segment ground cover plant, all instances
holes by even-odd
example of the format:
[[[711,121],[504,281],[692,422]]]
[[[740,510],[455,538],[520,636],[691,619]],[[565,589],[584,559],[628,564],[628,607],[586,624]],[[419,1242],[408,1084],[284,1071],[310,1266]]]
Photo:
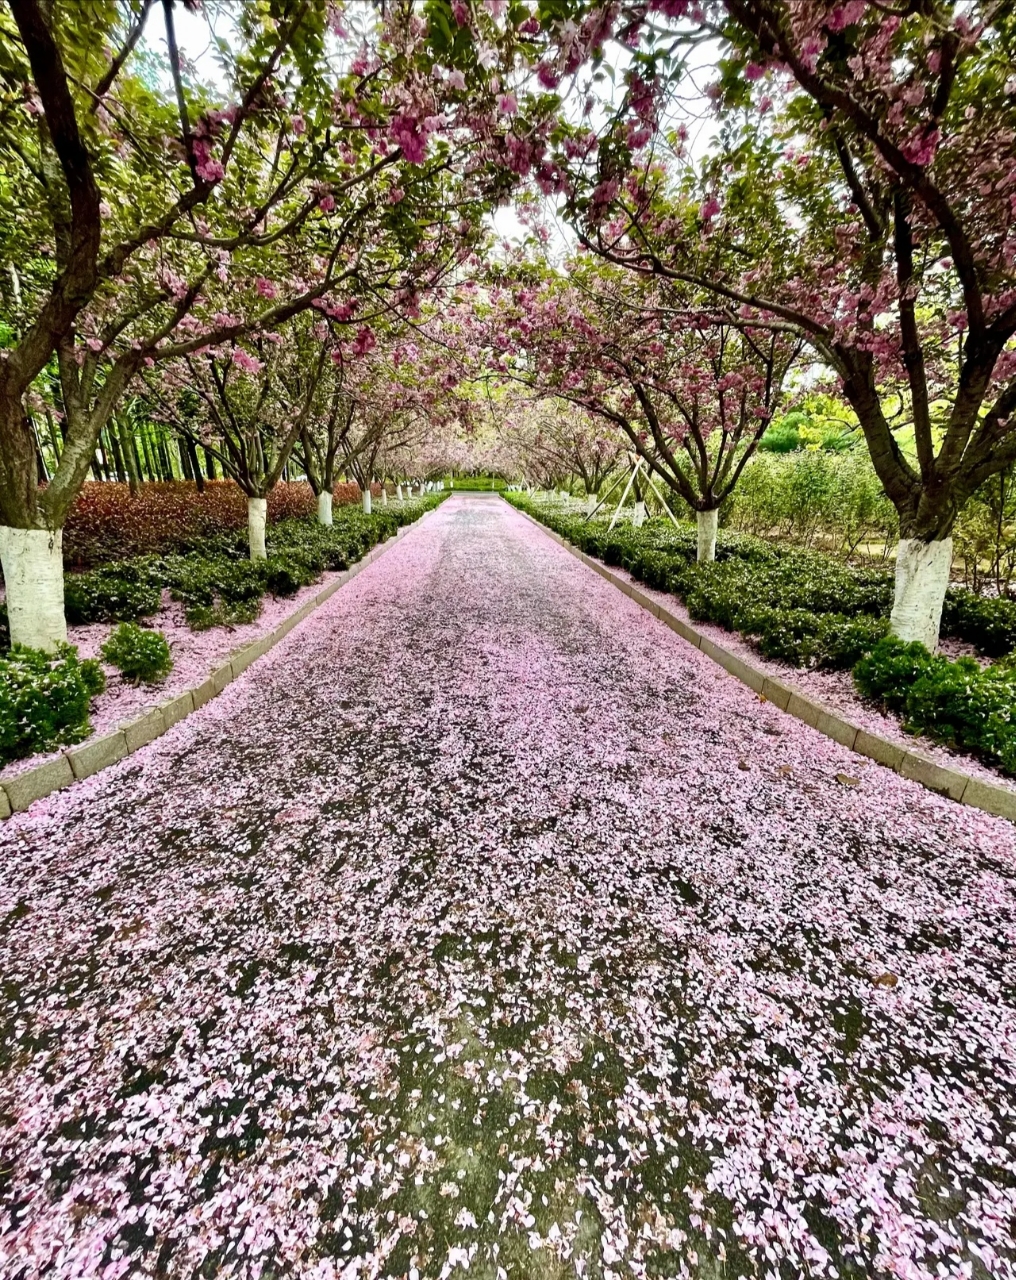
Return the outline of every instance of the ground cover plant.
[[[103,660],[119,669],[125,679],[145,683],[157,683],[168,675],[173,665],[168,644],[163,634],[143,628],[132,622],[123,622],[114,629],[100,649]]]
[[[718,538],[715,563],[696,564],[696,531],[657,520],[636,528],[624,520],[610,530],[605,520],[586,520],[574,506],[512,492],[505,497],[592,556],[623,568],[648,586],[680,596],[693,619],[713,623],[743,635],[763,656],[795,666],[855,670],[860,691],[901,715],[905,726],[978,756],[1006,773],[1016,774],[1016,681],[1008,662],[985,670],[972,658],[949,659],[889,638],[889,613],[893,597],[893,573],[887,568],[849,566],[832,556],[723,530]],[[942,633],[975,646],[987,658],[1002,659],[1016,651],[1016,600],[980,595],[960,586],[946,593]],[[865,675],[865,663],[873,653],[877,671],[898,649],[905,654],[921,651],[932,665],[905,701],[887,695]]]
[[[62,646],[55,655],[16,646],[0,658],[0,764],[60,746],[71,745],[88,736],[90,702],[105,688],[105,678],[100,664],[94,660],[80,660],[73,646]]]
[[[146,483],[134,494],[126,484],[92,482],[84,487],[70,510],[65,527],[63,546],[66,565],[73,569],[88,568],[137,556],[180,552],[200,547],[203,540],[247,527],[247,498],[237,486],[227,481],[206,482],[202,493],[191,482]],[[266,504],[269,524],[314,514],[314,494],[305,482],[281,483],[272,488]],[[358,502],[360,497],[356,484],[337,484],[333,498],[337,506]]]

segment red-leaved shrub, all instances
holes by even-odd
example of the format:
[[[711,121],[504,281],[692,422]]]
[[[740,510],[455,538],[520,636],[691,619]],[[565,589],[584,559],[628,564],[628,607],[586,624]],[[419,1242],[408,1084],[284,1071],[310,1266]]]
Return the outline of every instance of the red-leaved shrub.
[[[190,481],[147,483],[133,496],[125,483],[87,482],[71,510],[64,529],[64,558],[68,566],[83,568],[135,555],[171,552],[210,535],[247,527],[247,499],[232,481],[207,482],[202,495]],[[312,515],[316,508],[313,492],[306,482],[279,483],[268,497],[268,525],[286,519]],[[333,500],[336,506],[361,500],[357,484],[335,485]]]

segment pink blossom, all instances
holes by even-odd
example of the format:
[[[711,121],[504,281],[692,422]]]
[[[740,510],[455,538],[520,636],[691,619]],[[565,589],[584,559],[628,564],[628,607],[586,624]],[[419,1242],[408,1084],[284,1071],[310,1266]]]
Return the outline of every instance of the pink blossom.
[[[419,119],[402,113],[393,120],[390,131],[392,139],[401,150],[404,157],[411,164],[422,164],[426,158],[427,146],[427,133]]]
[[[358,331],[352,347],[353,353],[358,356],[363,356],[369,353],[376,345],[376,336],[370,326],[364,325]]]
[[[498,108],[501,113],[509,116],[517,114],[518,110],[518,105],[515,93],[508,92],[500,96],[498,100]]]
[[[714,218],[721,210],[721,204],[715,196],[709,196],[702,204],[699,209],[699,216],[704,222],[708,222]]]
[[[264,367],[263,362],[250,354],[242,348],[236,346],[232,353],[232,362],[240,368],[249,373],[255,374],[261,371]]]
[[[916,166],[925,167],[933,162],[941,137],[940,130],[936,127],[929,128],[925,127],[914,134],[902,145],[901,150],[906,159]]]
[[[207,183],[214,184],[222,180],[226,171],[220,161],[206,160],[195,166],[195,171],[198,177]]]
[[[448,74],[447,83],[450,88],[457,91],[463,91],[466,87],[466,81],[464,73],[458,69],[454,69]]]
[[[453,18],[458,26],[467,26],[470,22],[470,15],[468,6],[461,0],[454,0],[451,7]]]
[[[329,194],[325,194],[318,200],[318,206],[321,211],[328,213],[334,210],[335,206],[335,199],[333,195]]]
[[[306,122],[302,115],[298,114],[291,117],[290,126],[293,133],[298,136],[303,134],[306,130]]]
[[[257,278],[256,283],[256,288],[259,295],[264,298],[269,299],[275,298],[277,294],[277,289],[275,284],[270,280],[262,276]]]
[[[558,85],[560,81],[560,77],[553,65],[549,62],[543,61],[537,66],[537,78],[541,86],[549,90],[555,89]]]

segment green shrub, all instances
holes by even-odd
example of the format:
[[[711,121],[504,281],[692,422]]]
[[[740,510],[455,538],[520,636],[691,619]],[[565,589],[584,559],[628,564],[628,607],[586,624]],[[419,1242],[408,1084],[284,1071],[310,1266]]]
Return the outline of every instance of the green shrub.
[[[888,633],[888,619],[861,615],[853,617],[833,614],[819,616],[816,633],[811,644],[809,655],[814,665],[831,669],[851,669],[865,656],[871,652]]]
[[[173,665],[168,644],[163,633],[144,629],[136,624],[127,622],[116,627],[101,648],[102,657],[109,663],[118,668],[125,679],[135,682],[156,683],[168,675]]]
[[[943,634],[960,638],[974,645],[988,657],[1000,657],[1016,649],[1016,600],[1000,597],[982,596],[964,588],[957,588],[947,592],[943,610],[942,627]]]
[[[65,610],[68,623],[74,625],[116,621],[130,621],[157,613],[161,602],[161,587],[153,577],[152,561],[120,561],[82,574],[68,574],[65,579]]]
[[[905,642],[893,636],[888,636],[876,645],[870,654],[860,660],[854,668],[855,683],[862,696],[878,702],[893,711],[903,711],[908,693],[915,682],[934,663],[947,661],[933,655],[919,642]]]
[[[308,559],[295,552],[273,556],[264,562],[263,579],[266,589],[273,595],[283,597],[293,595],[301,588],[315,581],[320,575],[321,570]]]
[[[792,452],[800,448],[800,426],[807,421],[805,414],[791,413],[773,424],[766,430],[759,443],[759,448],[763,451],[782,454]]]
[[[105,688],[105,676],[96,660],[80,660],[74,648],[65,644],[53,655],[16,645],[0,661],[0,763],[6,763],[32,754],[81,741],[90,732],[89,713],[91,699]]]

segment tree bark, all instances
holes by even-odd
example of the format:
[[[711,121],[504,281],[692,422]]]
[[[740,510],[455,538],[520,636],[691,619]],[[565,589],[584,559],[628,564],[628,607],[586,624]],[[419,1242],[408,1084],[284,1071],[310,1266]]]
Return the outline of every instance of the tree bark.
[[[68,639],[64,609],[64,589],[62,543],[62,530],[28,529],[0,525],[0,561],[4,574],[11,643],[52,652]]]
[[[317,497],[317,515],[318,523],[324,526],[331,526],[333,522],[333,497],[332,493],[326,490],[322,490]]]
[[[952,541],[951,537],[930,541],[913,538],[901,538],[897,551],[895,597],[890,622],[891,632],[903,641],[919,641],[932,651],[937,648],[942,611],[952,563]]]
[[[700,564],[715,561],[715,550],[718,522],[718,510],[696,511],[697,535],[697,560]]]
[[[267,559],[265,536],[267,517],[267,499],[257,497],[248,497],[248,516],[249,552],[251,561]]]

